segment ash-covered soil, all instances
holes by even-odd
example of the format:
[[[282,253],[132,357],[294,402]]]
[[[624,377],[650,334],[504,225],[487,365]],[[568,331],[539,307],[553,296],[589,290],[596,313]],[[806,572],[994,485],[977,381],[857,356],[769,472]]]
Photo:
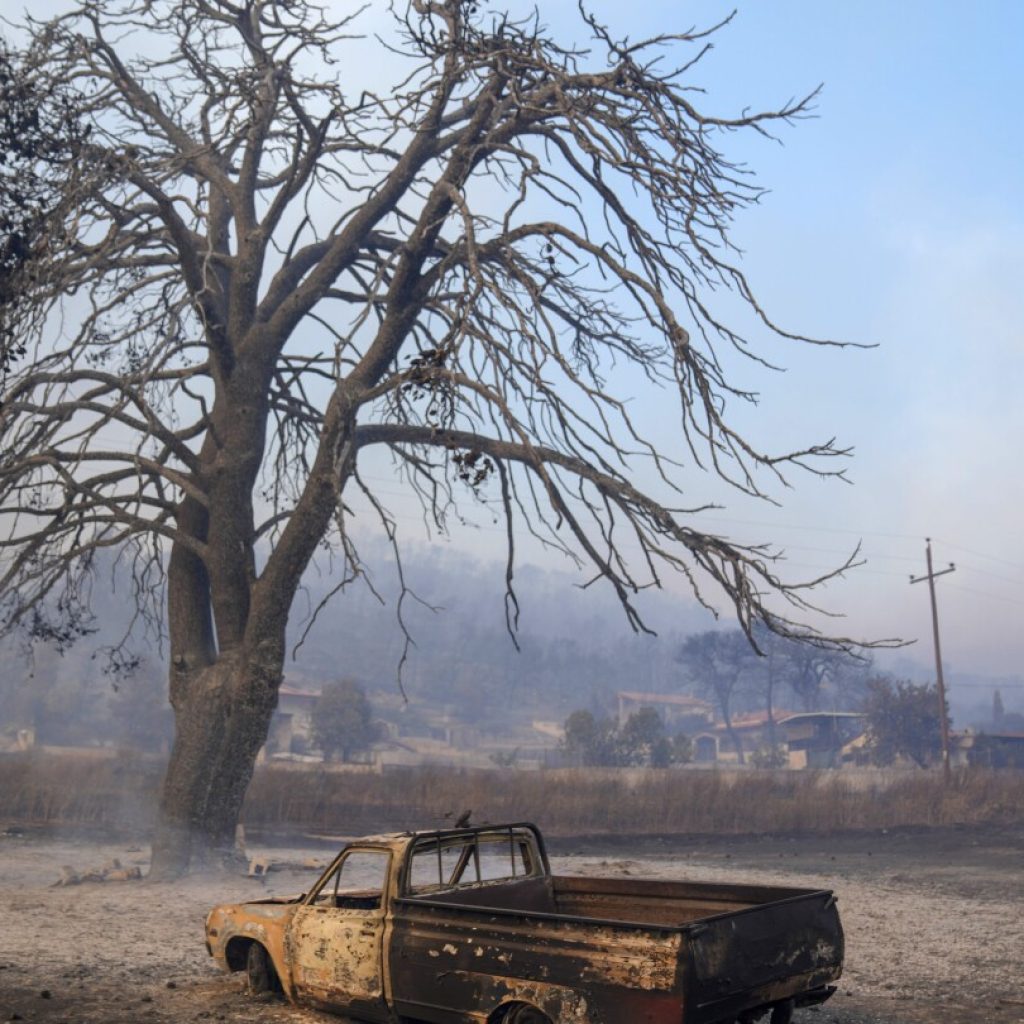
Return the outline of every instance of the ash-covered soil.
[[[955,829],[808,837],[695,838],[558,840],[552,847],[553,868],[557,873],[760,882],[831,888],[838,893],[847,939],[847,967],[837,995],[824,1007],[797,1012],[798,1024],[1022,1024],[1024,1020],[1024,828],[972,831]],[[239,977],[218,975],[203,946],[203,920],[214,903],[305,890],[318,874],[303,862],[328,860],[331,851],[321,845],[251,849],[295,866],[271,872],[266,882],[224,875],[191,878],[178,883],[106,882],[54,887],[65,864],[79,871],[102,867],[115,857],[125,866],[147,866],[148,851],[128,843],[76,841],[46,835],[0,835],[0,1021],[82,1024],[189,1024],[193,1022],[334,1023],[338,1018],[246,996]]]

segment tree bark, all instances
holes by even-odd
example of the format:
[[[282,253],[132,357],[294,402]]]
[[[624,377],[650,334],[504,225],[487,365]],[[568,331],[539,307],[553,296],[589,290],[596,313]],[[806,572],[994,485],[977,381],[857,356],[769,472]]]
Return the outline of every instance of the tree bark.
[[[160,880],[179,876],[194,868],[229,866],[236,858],[235,833],[245,795],[255,767],[256,757],[267,736],[281,679],[281,662],[268,664],[263,658],[240,651],[221,655],[215,663],[199,671],[186,685],[187,695],[175,708],[176,732],[160,803],[158,827],[152,845],[151,879]]]
[[[175,545],[168,574],[171,650],[170,691],[177,729],[161,797],[150,878],[175,878],[194,868],[231,864],[235,859],[235,832],[258,753],[267,737],[283,676],[286,626],[294,592],[327,525],[354,460],[353,448],[344,441],[352,432],[352,411],[343,399],[334,398],[324,429],[320,451],[304,493],[259,579],[254,572],[251,490],[262,452],[264,414],[228,417],[219,433],[220,443],[204,445],[203,456],[215,459],[219,485],[208,487],[210,509],[200,510],[186,500],[179,510],[179,527],[206,541],[211,570],[181,545]],[[241,455],[229,458],[225,440]]]

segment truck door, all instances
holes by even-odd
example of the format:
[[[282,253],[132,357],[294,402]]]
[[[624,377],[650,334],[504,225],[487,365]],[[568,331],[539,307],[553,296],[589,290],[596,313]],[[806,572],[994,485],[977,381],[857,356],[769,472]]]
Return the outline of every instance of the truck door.
[[[294,985],[299,997],[327,1008],[344,1010],[347,1015],[371,1021],[386,1021],[388,1016],[384,992],[382,955],[385,917],[384,894],[389,874],[390,852],[383,849],[351,847],[345,850],[296,913],[290,926],[288,942]]]

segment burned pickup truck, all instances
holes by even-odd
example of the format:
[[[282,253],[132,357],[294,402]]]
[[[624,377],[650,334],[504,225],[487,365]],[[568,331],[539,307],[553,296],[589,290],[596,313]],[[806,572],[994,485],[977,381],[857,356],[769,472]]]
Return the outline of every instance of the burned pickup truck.
[[[366,1021],[500,1024],[747,1024],[770,1016],[770,1024],[787,1024],[795,1007],[820,1003],[831,995],[842,968],[843,936],[833,893],[820,890],[692,882],[552,876],[542,837],[532,824],[514,824],[366,837],[346,845],[308,893],[294,899],[271,899],[214,908],[206,922],[207,948],[225,970],[247,971],[252,991],[280,988],[289,999]]]

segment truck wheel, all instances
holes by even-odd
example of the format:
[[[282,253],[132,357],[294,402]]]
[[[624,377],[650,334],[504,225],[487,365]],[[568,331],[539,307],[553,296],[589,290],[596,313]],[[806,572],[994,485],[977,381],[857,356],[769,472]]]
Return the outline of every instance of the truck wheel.
[[[541,1011],[531,1005],[520,1004],[513,1007],[502,1019],[502,1024],[551,1024],[550,1018]]]
[[[276,973],[266,949],[257,942],[252,942],[247,950],[246,967],[248,990],[251,995],[257,995],[272,992],[276,989],[277,983]]]

